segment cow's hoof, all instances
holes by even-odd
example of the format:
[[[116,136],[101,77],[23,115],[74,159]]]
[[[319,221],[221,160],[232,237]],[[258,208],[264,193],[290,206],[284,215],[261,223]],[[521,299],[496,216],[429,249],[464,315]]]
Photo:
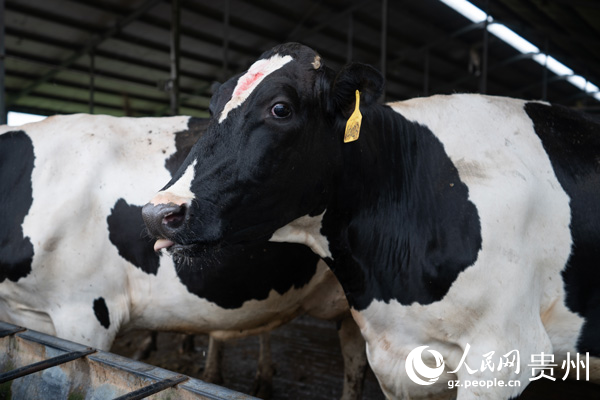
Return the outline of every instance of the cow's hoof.
[[[270,399],[272,396],[272,380],[261,379],[260,377],[255,380],[253,386],[250,393],[251,395],[261,399]]]
[[[221,373],[220,372],[204,371],[204,372],[201,379],[205,382],[214,384],[218,385],[222,385],[224,382],[224,380]]]

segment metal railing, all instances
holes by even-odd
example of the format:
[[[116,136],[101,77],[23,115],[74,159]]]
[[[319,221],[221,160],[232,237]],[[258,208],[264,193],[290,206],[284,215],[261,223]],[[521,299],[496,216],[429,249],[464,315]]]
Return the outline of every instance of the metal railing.
[[[13,399],[28,398],[34,393],[42,395],[48,390],[43,385],[62,385],[61,391],[66,394],[65,399],[74,392],[88,399],[90,392],[96,392],[94,398],[126,400],[136,400],[160,393],[160,398],[204,399],[215,400],[248,400],[256,398],[180,374],[62,339],[0,321],[0,385],[10,385]],[[56,376],[64,378],[57,381]]]

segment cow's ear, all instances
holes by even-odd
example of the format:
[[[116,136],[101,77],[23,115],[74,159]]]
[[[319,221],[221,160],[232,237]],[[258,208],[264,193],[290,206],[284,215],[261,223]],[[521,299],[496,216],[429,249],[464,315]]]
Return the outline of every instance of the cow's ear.
[[[349,63],[338,74],[335,79],[333,86],[333,91],[334,101],[337,107],[342,113],[344,117],[348,117],[354,109],[355,101],[355,91],[359,90],[361,94],[361,106],[368,106],[378,101],[383,91],[384,83],[384,79],[381,73],[376,69],[369,65],[360,63]]]

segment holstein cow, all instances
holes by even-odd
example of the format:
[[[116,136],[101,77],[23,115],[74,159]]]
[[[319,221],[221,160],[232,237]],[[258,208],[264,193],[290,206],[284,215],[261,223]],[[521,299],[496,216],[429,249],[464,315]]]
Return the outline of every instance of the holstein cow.
[[[242,247],[238,243],[192,259],[155,253],[151,239],[144,235],[141,206],[181,163],[206,126],[206,120],[187,117],[151,118],[122,118],[81,115],[57,116],[20,128],[0,127],[0,319],[107,351],[118,333],[133,329],[209,334],[222,339],[267,331],[305,313],[321,318],[341,321],[340,335],[347,368],[344,398],[359,397],[366,360],[363,341],[348,312],[348,306],[337,280],[309,249],[301,245],[258,242]]]
[[[186,258],[224,244],[250,245],[261,240],[305,243],[326,261],[341,283],[355,318],[367,343],[368,360],[388,398],[438,396],[499,399],[517,396],[550,359],[559,366],[565,357],[590,352],[588,371],[593,377],[600,352],[600,240],[600,127],[592,120],[565,108],[542,103],[479,95],[436,96],[383,105],[377,103],[383,87],[383,76],[370,66],[352,63],[335,74],[312,49],[298,44],[283,44],[265,53],[246,72],[226,82],[210,103],[214,119],[174,177],[143,210],[144,218],[159,243]],[[351,115],[357,107],[363,115],[361,124]],[[420,354],[428,345],[431,356],[423,361]],[[477,385],[480,381],[496,382],[495,387]],[[358,139],[344,143],[348,121],[348,136]]]

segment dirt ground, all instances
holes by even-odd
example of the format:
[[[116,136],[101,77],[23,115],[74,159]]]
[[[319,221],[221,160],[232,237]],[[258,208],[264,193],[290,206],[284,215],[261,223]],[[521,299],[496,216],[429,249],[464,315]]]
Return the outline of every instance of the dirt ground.
[[[288,324],[273,331],[271,337],[272,355],[276,370],[273,380],[273,399],[282,400],[300,399],[331,400],[339,398],[341,394],[343,378],[343,364],[335,324],[318,320],[308,317],[301,317]],[[194,341],[195,352],[180,355],[178,348],[181,342],[182,335],[163,333],[158,335],[158,350],[143,362],[201,379],[208,343],[208,336],[195,336]],[[257,336],[228,341],[224,351],[223,386],[248,394],[253,384],[258,356],[259,346]],[[543,379],[531,383],[518,400],[577,400],[600,399],[600,385],[579,381],[562,381],[559,376],[555,381]],[[139,344],[147,335],[141,332],[132,332],[118,339],[113,346],[112,352],[129,357],[139,348]],[[369,370],[366,377],[363,400],[380,400],[384,398],[373,373]]]
[[[307,317],[300,317],[289,324],[274,330],[271,335],[272,356],[276,371],[273,381],[273,399],[305,399],[326,400],[335,399],[341,396],[343,380],[343,363],[335,323],[322,321]],[[208,345],[208,337],[203,335],[194,336],[195,349],[193,353],[180,354],[178,350],[182,335],[161,332],[158,336],[158,351],[152,353],[150,357],[141,361],[163,368],[201,379]],[[227,341],[224,351],[223,382],[222,386],[248,394],[253,386],[259,350],[258,336]],[[111,351],[130,358],[138,348],[138,343],[146,337],[145,333],[132,332],[121,337],[116,341]],[[366,379],[363,399],[374,400],[384,399],[373,373],[369,370]]]

